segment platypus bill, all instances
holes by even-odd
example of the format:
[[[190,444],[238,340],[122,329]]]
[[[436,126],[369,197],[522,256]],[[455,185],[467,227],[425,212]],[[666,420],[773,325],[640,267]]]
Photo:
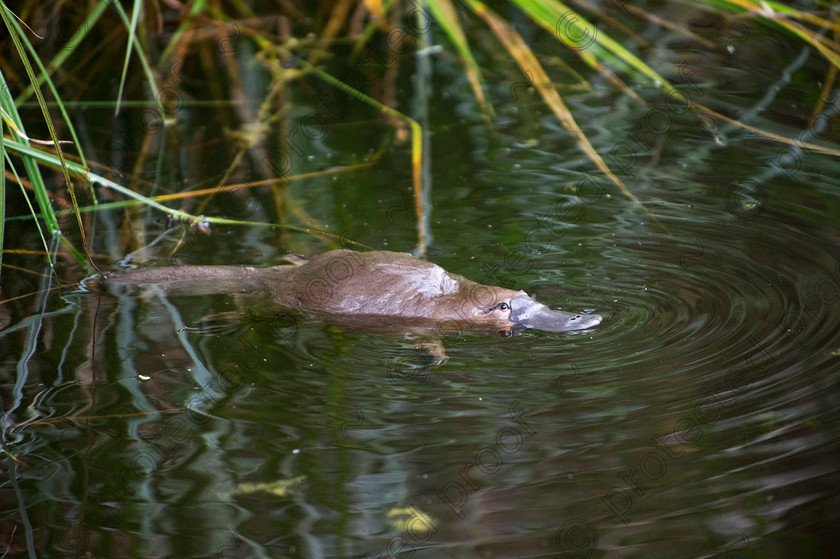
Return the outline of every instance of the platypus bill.
[[[360,252],[342,249],[321,254],[297,266],[284,265],[265,268],[226,266],[189,266],[145,269],[112,274],[105,278],[105,286],[156,284],[172,295],[245,294],[249,303],[276,307],[278,313],[293,311],[309,313],[331,324],[362,329],[395,331],[432,328],[441,333],[453,331],[493,331],[509,332],[523,328],[533,328],[550,332],[564,332],[591,328],[601,323],[602,317],[596,314],[578,314],[552,310],[529,297],[525,292],[478,284],[461,276],[449,273],[439,266],[413,257],[409,254],[384,251]]]

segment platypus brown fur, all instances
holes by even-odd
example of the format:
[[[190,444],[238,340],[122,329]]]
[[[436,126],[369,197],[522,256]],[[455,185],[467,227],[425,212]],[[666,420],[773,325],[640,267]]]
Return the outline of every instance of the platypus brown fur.
[[[595,314],[576,314],[554,311],[532,299],[525,292],[478,284],[464,277],[449,273],[438,265],[415,258],[408,254],[385,251],[359,252],[341,249],[318,255],[298,266],[283,265],[265,268],[227,266],[187,266],[138,270],[108,275],[105,285],[157,284],[170,295],[246,294],[259,304],[275,305],[279,311],[290,310],[309,313],[338,326],[397,328],[434,328],[441,332],[494,330],[507,331],[518,328],[534,328],[554,332],[587,329],[599,324],[603,318]]]

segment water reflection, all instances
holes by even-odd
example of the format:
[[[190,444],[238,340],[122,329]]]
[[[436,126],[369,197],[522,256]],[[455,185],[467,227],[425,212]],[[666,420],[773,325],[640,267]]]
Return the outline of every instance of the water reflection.
[[[552,306],[592,308],[606,316],[599,328],[574,335],[526,331],[510,338],[460,333],[439,340],[449,360],[440,365],[417,340],[335,329],[316,321],[271,317],[254,308],[240,322],[219,329],[201,319],[232,309],[227,297],[178,298],[159,290],[113,298],[92,291],[54,299],[55,311],[4,330],[3,338],[31,348],[20,382],[4,388],[6,446],[21,462],[9,461],[8,502],[38,514],[19,525],[32,531],[35,554],[73,555],[96,549],[98,554],[350,557],[413,551],[417,557],[542,556],[584,557],[788,555],[804,545],[815,558],[833,537],[826,521],[836,515],[838,311],[840,284],[836,232],[768,197],[761,215],[752,220],[726,211],[726,197],[696,208],[693,221],[663,220],[674,234],[639,232],[636,223],[594,225],[564,233],[563,246],[586,246],[586,253],[547,251],[534,255],[531,270],[484,269]]]
[[[510,338],[456,331],[436,341],[339,330],[314,320],[274,316],[253,305],[236,321],[208,319],[235,309],[229,297],[180,298],[159,290],[115,297],[84,289],[50,290],[49,273],[26,289],[42,289],[36,300],[12,300],[2,310],[3,440],[7,481],[0,485],[3,534],[9,556],[348,557],[556,557],[573,558],[755,556],[828,557],[838,542],[838,358],[840,354],[840,236],[836,228],[838,162],[817,152],[729,140],[738,133],[719,124],[718,140],[671,114],[674,126],[644,145],[659,146],[655,164],[640,155],[622,167],[663,228],[595,176],[577,171],[585,162],[557,125],[541,126],[539,106],[500,107],[500,126],[492,135],[483,123],[437,122],[434,155],[442,187],[435,194],[433,261],[474,280],[527,291],[554,308],[597,311],[605,320],[592,331],[560,335],[528,330]],[[299,203],[324,221],[355,230],[351,236],[378,248],[408,249],[413,237],[404,170],[383,162],[362,175],[300,186]],[[214,228],[213,237],[196,236],[166,264],[223,263],[275,264],[280,245],[320,251],[321,246],[270,231]],[[600,97],[579,97],[600,151],[631,139],[627,126],[648,113],[621,105],[607,112]],[[355,156],[359,135],[332,127],[330,149]],[[174,174],[220,165],[220,156],[203,154],[183,169],[162,156],[158,163]],[[251,215],[259,205],[236,192],[220,200],[236,216]],[[110,250],[116,231],[97,238],[100,253]],[[194,123],[219,116],[186,109]],[[434,341],[445,349],[446,363],[428,350]],[[164,259],[178,240],[150,251]]]

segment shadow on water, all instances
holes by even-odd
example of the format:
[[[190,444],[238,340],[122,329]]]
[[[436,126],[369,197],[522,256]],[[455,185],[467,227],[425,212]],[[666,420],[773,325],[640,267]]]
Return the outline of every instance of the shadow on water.
[[[688,557],[828,557],[837,546],[840,378],[840,231],[837,227],[840,160],[793,146],[754,140],[722,121],[703,129],[695,116],[656,105],[655,91],[641,91],[652,106],[641,108],[591,92],[567,92],[566,100],[581,112],[591,140],[668,232],[602,180],[579,181],[583,155],[537,100],[524,94],[511,103],[508,79],[489,84],[500,120],[493,134],[479,117],[456,62],[443,55],[433,60],[440,81],[430,102],[434,183],[430,260],[481,283],[525,290],[553,308],[601,313],[605,320],[594,330],[556,334],[528,330],[505,339],[489,333],[448,332],[443,337],[405,337],[343,330],[306,317],[275,316],[258,307],[238,309],[234,296],[179,297],[155,287],[116,296],[84,288],[44,289],[34,298],[10,300],[50,283],[4,273],[1,392],[6,474],[0,486],[0,548],[11,556],[194,557],[558,557],[571,558]],[[415,237],[405,152],[362,171],[290,184],[286,201],[360,242],[385,250],[410,250]],[[678,68],[693,79],[691,91],[780,134],[837,143],[836,130],[813,130],[801,101],[802,75],[784,83],[778,58],[763,59],[768,38],[756,32],[737,44],[740,58],[730,63],[715,55]],[[222,137],[234,110],[184,106],[174,152],[147,163],[161,177],[197,183],[219,177],[236,141]],[[213,236],[193,235],[171,263],[275,265],[283,248],[312,253],[326,248],[301,234],[213,226]],[[376,133],[348,116],[319,138],[306,140],[306,156],[293,158],[295,173],[358,159]],[[256,198],[228,198],[227,207],[260,219],[268,204]],[[176,234],[151,247],[144,256],[169,265]],[[93,137],[103,115],[91,107],[75,114]],[[112,229],[98,236],[93,250],[106,255],[121,234]],[[802,63],[805,77],[818,74],[819,58],[811,52]],[[839,102],[833,93],[823,112],[835,124]],[[236,310],[245,310],[245,319],[210,319]],[[641,126],[655,117],[667,119],[668,127]],[[257,164],[242,177],[261,176]],[[61,272],[79,272],[65,261]]]

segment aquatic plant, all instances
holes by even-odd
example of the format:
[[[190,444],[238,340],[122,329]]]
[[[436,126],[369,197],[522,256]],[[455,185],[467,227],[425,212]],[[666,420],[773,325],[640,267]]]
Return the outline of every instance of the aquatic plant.
[[[690,6],[719,18],[719,25],[734,32],[716,41],[691,29],[690,22],[673,21],[626,1],[564,3],[552,0],[516,0],[494,3],[494,9],[479,0],[324,2],[305,7],[281,1],[272,13],[254,11],[248,2],[134,3],[128,8],[117,2],[43,4],[27,0],[15,6],[0,1],[0,14],[6,33],[0,57],[0,113],[3,123],[0,187],[0,257],[12,247],[3,235],[5,222],[27,216],[7,216],[9,201],[24,207],[40,233],[48,263],[59,246],[88,269],[95,267],[86,235],[94,214],[104,218],[103,210],[124,207],[128,221],[138,205],[153,208],[192,229],[206,231],[211,224],[254,225],[256,221],[203,214],[211,198],[247,189],[269,188],[269,196],[261,199],[271,220],[259,223],[338,239],[341,235],[322,229],[288,193],[288,183],[314,174],[289,175],[289,144],[296,129],[288,99],[323,91],[312,84],[313,77],[337,92],[336,103],[349,100],[373,107],[389,130],[367,159],[320,172],[339,173],[374,164],[398,142],[410,140],[412,176],[420,253],[426,245],[424,173],[428,173],[429,134],[421,120],[401,113],[395,91],[401,65],[411,65],[419,91],[430,78],[429,54],[441,49],[458,58],[486,125],[493,127],[496,116],[487,84],[487,62],[504,63],[491,47],[499,45],[522,74],[518,86],[537,94],[599,172],[644,211],[648,211],[592,145],[546,65],[541,46],[548,40],[561,47],[561,57],[553,56],[582,87],[593,89],[592,78],[581,76],[580,64],[591,69],[624,95],[644,106],[635,84],[661,91],[669,103],[683,104],[697,116],[697,127],[714,136],[708,120],[723,121],[765,138],[837,155],[837,150],[758,129],[691,100],[638,54],[647,41],[633,30],[633,22],[647,22],[671,29],[708,50],[737,50],[746,22],[788,35],[819,52],[827,62],[821,95],[816,96],[812,114],[819,114],[826,93],[835,86],[840,57],[836,8],[829,2],[816,3],[823,9],[805,11],[774,2],[742,0],[701,0]],[[133,164],[113,169],[87,151],[94,143],[79,136],[69,112],[74,106],[94,106],[89,95],[98,84],[115,81],[111,99],[95,101],[119,112],[140,109],[144,124],[168,132],[179,117],[178,107],[209,102],[237,108],[241,118],[228,133],[239,147],[215,184],[173,189],[139,179],[139,170],[168,140],[150,140],[132,149]],[[243,184],[230,179],[248,156],[265,163],[265,179]],[[206,100],[183,94],[184,82],[199,74],[215,76]],[[256,113],[239,103],[256,83],[267,85]],[[59,225],[62,214],[75,216],[73,229]],[[175,200],[192,204],[190,212],[168,205]],[[21,191],[19,199],[6,188],[15,183]],[[247,42],[249,57],[235,51]],[[44,177],[47,168],[61,181]],[[526,36],[516,29],[531,25]]]

